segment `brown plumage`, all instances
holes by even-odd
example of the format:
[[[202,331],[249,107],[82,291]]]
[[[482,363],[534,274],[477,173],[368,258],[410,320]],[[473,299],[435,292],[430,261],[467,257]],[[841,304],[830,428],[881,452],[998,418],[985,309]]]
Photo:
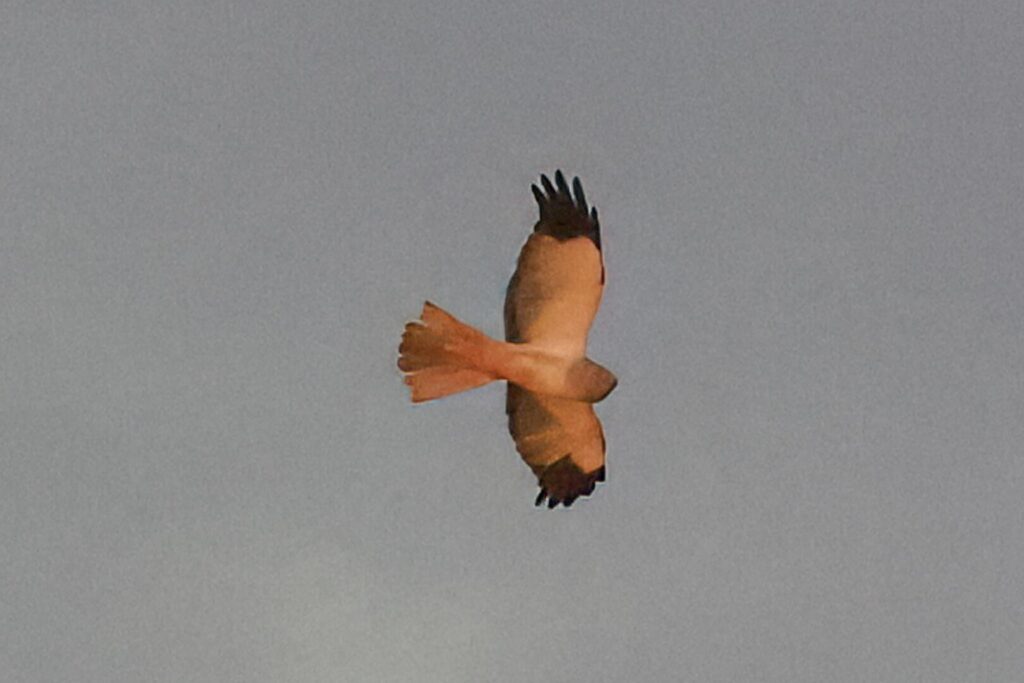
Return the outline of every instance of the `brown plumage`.
[[[546,498],[549,509],[560,503],[568,507],[579,497],[589,495],[605,476],[605,439],[592,405],[606,397],[618,383],[613,374],[586,357],[587,334],[601,301],[605,278],[597,209],[589,208],[578,177],[570,187],[559,170],[553,182],[541,175],[541,187],[531,186],[541,215],[519,256],[516,270],[508,286],[505,304],[505,342],[494,340],[430,303],[425,304],[420,320],[406,324],[398,362],[415,402],[427,401],[498,380],[508,381],[506,405],[510,431],[518,452],[536,475],[541,489],[536,501],[539,506]]]

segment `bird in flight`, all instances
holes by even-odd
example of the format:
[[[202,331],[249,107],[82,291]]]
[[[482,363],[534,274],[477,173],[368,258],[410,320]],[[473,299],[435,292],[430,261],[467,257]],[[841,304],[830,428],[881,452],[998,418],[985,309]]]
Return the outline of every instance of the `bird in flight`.
[[[587,335],[601,302],[605,279],[598,212],[588,205],[579,179],[574,177],[571,190],[560,169],[553,183],[543,174],[540,187],[531,185],[539,208],[539,219],[521,251],[514,274],[508,285],[504,308],[505,342],[497,341],[427,301],[419,319],[406,324],[399,350],[398,366],[416,404],[502,380],[507,382],[506,410],[510,434],[521,457],[537,476],[540,489],[535,505],[570,507],[578,497],[592,494],[597,483],[605,480],[605,438],[592,404],[602,401],[618,384],[615,375],[586,356]]]

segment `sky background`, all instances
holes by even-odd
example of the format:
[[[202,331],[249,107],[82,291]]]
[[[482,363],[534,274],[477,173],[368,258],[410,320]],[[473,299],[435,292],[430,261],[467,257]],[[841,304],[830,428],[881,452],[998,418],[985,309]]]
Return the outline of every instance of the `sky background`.
[[[780,681],[1018,681],[1024,668],[1024,9],[1018,0],[620,3],[444,2],[35,2],[5,2],[0,37],[0,664],[9,681]],[[598,409],[608,438],[608,483],[569,510],[534,509],[535,482],[506,435],[501,385],[414,408],[394,364],[402,326],[428,298],[489,333],[500,336],[504,288],[537,214],[528,184],[559,167],[580,178],[602,217],[609,286],[591,337],[591,355],[618,375],[621,385]]]

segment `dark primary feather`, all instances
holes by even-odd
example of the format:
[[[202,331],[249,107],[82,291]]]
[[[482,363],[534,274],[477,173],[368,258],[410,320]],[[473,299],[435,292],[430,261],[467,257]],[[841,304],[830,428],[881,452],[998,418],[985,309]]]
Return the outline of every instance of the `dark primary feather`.
[[[560,169],[556,170],[555,177],[556,185],[558,189],[559,193],[564,195],[569,196],[570,194],[569,188],[564,176]]]
[[[554,197],[557,193],[554,187],[551,182],[546,175],[541,174],[541,181],[547,193],[550,197]]]
[[[539,506],[546,497],[548,509],[553,508],[560,503],[569,508],[578,497],[592,494],[598,482],[605,482],[605,466],[591,473],[585,473],[573,463],[569,455],[567,455],[543,469],[538,475],[539,483],[541,490],[535,501],[535,505]]]
[[[531,188],[539,207],[541,215],[541,220],[545,220],[545,214],[546,198],[543,192],[536,184],[532,184]]]
[[[578,177],[574,177],[573,184],[573,190],[577,206],[585,213],[587,212],[587,204],[582,185]]]
[[[574,177],[571,190],[561,170],[556,170],[554,185],[546,175],[540,176],[544,192],[534,184],[531,188],[538,203],[540,218],[534,229],[537,232],[550,235],[561,240],[582,236],[590,238],[599,249],[601,248],[600,229],[596,209],[591,209],[588,215],[588,207],[582,185],[578,177]]]

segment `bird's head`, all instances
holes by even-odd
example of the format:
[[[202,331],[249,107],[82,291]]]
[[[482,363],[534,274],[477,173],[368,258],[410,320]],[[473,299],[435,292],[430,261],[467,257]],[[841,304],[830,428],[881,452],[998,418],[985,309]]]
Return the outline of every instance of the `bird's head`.
[[[593,403],[599,402],[608,396],[615,388],[618,382],[617,377],[606,368],[588,359],[582,359],[571,372],[575,375],[573,383],[582,388],[582,400]]]

